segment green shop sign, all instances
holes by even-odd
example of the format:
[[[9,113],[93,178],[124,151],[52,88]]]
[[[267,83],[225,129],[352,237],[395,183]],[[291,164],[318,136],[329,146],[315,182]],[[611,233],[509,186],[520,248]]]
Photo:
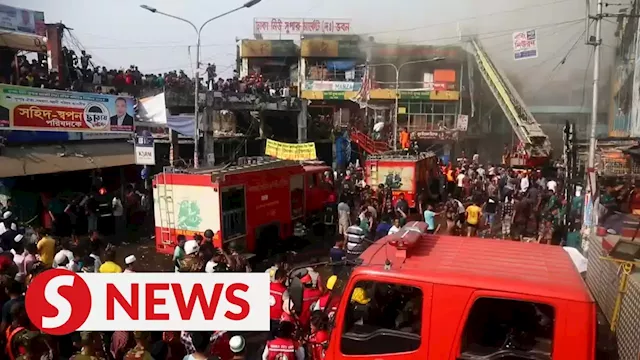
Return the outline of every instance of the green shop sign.
[[[406,100],[429,100],[430,98],[430,91],[398,91],[399,99]]]
[[[337,91],[329,91],[327,92],[323,92],[323,99],[328,100],[345,100],[345,92]]]

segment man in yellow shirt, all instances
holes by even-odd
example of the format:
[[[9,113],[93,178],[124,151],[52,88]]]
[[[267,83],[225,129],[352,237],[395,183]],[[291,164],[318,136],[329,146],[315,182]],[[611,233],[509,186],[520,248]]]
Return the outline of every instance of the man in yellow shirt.
[[[37,230],[37,234],[40,239],[37,243],[37,249],[40,260],[44,264],[48,267],[52,267],[54,259],[55,251],[55,240],[49,236],[48,229],[41,228]]]
[[[477,229],[479,225],[482,214],[482,209],[474,202],[473,204],[466,208],[467,230],[467,237],[475,236]]]
[[[115,262],[116,254],[114,250],[110,249],[105,252],[105,256],[104,256],[106,261],[100,266],[98,272],[101,273],[120,273],[122,272],[122,268],[116,263]]]

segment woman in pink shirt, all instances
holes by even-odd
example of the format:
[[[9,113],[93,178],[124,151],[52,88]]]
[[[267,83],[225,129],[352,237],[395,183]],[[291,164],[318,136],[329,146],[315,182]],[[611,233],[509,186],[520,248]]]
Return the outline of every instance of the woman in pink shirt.
[[[37,261],[36,255],[37,253],[37,248],[36,243],[32,242],[27,242],[25,245],[25,254],[23,262],[23,269],[20,271],[24,271],[25,276],[30,273],[33,266]],[[27,241],[24,238],[23,241]]]

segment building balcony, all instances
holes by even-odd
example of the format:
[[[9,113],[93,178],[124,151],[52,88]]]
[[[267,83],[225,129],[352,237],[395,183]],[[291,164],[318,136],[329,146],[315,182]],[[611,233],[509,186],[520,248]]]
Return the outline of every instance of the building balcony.
[[[231,92],[209,91],[206,96],[206,103],[207,107],[211,107],[215,110],[243,110],[254,111],[267,110],[290,111],[300,111],[301,107],[300,99],[296,97],[276,95],[265,93],[251,93]]]

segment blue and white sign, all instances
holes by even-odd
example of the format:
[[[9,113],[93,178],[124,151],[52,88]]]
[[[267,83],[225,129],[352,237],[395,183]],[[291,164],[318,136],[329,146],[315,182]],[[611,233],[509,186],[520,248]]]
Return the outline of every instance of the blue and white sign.
[[[137,165],[155,165],[155,153],[154,140],[153,135],[148,131],[146,130],[141,133],[136,135],[135,144],[135,160]]]

